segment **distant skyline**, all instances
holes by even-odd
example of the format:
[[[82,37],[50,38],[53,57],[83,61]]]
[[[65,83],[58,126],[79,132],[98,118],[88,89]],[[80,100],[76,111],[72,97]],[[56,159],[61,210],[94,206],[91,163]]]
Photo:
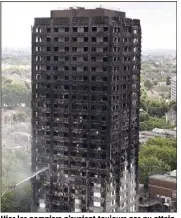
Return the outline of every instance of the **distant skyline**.
[[[176,2],[36,2],[2,2],[2,47],[5,48],[5,47],[17,49],[20,48],[31,48],[31,26],[33,26],[35,17],[50,17],[50,11],[57,9],[66,9],[70,7],[74,7],[78,6],[88,8],[93,8],[100,7],[109,9],[118,10],[126,12],[126,17],[140,19],[142,28],[142,46],[143,50],[148,49],[171,49],[176,50]]]

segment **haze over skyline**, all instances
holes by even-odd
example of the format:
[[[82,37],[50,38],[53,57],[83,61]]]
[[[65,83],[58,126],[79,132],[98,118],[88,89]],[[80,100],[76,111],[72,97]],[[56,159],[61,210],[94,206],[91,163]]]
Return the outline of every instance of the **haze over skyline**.
[[[176,2],[23,2],[2,2],[2,47],[15,48],[31,48],[31,26],[33,26],[35,16],[36,17],[50,17],[50,11],[57,9],[66,9],[70,7],[76,7],[74,6],[89,8],[93,8],[100,7],[109,9],[118,10],[126,12],[126,17],[140,19],[142,28],[142,46],[143,50],[148,49],[171,49],[176,50]]]

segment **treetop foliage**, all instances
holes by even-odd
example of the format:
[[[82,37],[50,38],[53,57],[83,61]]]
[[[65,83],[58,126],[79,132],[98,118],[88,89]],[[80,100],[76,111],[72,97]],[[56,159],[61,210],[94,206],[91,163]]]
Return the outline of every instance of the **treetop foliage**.
[[[174,170],[177,168],[177,162],[176,143],[176,139],[167,138],[163,138],[159,138],[149,139],[147,143],[143,145],[140,149],[139,156],[140,179],[141,184],[142,183],[147,184],[148,180],[148,177],[155,174],[165,173],[169,171]]]

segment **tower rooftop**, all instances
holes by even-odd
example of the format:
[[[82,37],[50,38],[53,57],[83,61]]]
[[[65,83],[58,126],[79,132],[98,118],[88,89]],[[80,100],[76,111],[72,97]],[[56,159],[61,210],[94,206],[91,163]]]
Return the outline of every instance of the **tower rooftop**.
[[[103,8],[87,9],[86,9],[82,7],[75,7],[77,8],[70,7],[69,9],[61,10],[52,10],[51,12],[51,16],[52,18],[59,17],[82,17],[87,16],[85,17],[98,16],[107,16],[109,17],[116,16],[114,17],[119,16],[125,18],[125,12],[124,12],[113,10]]]

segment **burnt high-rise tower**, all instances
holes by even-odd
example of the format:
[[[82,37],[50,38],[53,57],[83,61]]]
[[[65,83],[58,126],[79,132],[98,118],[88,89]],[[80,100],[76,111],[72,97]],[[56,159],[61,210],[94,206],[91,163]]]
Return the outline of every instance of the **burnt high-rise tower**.
[[[51,18],[36,18],[32,31],[32,161],[32,170],[35,171],[49,165],[49,170],[32,181],[33,191],[33,211],[40,211],[55,211],[82,212],[86,211],[99,212],[132,212],[137,210],[138,168],[139,122],[140,78],[141,36],[140,20],[126,18],[124,12],[108,10],[103,8],[91,9],[79,8],[75,9],[71,8],[67,10],[56,10],[51,12]]]

